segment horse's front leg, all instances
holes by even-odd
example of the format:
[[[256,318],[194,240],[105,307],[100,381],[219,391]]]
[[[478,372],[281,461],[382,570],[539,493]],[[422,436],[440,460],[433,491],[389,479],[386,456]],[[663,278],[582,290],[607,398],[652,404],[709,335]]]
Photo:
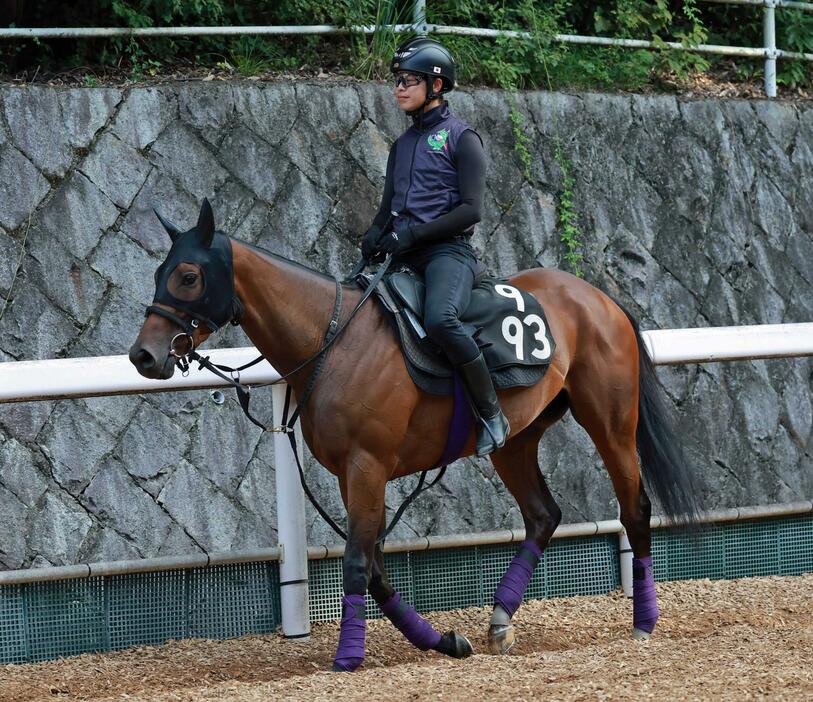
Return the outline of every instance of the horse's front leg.
[[[347,530],[347,540],[343,561],[343,587],[342,614],[339,641],[333,666],[334,671],[352,671],[359,667],[363,661],[365,653],[366,622],[365,615],[365,597],[371,577],[375,545],[385,510],[385,488],[387,480],[385,468],[368,455],[358,455],[350,458],[345,475],[340,478],[340,486],[348,517]]]
[[[455,658],[464,658],[470,656],[473,652],[472,646],[466,637],[453,631],[441,634],[435,630],[432,624],[415,611],[391,585],[385,570],[382,545],[377,544],[375,549],[371,581],[368,590],[384,614],[407,639],[412,644],[423,651],[432,649]],[[387,525],[382,522],[381,531]]]

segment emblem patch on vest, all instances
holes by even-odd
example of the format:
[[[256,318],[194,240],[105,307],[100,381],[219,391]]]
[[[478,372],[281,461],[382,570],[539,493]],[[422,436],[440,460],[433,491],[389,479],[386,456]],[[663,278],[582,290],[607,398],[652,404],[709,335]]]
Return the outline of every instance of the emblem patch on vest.
[[[448,139],[449,133],[447,129],[442,129],[434,134],[430,134],[427,138],[427,142],[433,151],[448,150]]]

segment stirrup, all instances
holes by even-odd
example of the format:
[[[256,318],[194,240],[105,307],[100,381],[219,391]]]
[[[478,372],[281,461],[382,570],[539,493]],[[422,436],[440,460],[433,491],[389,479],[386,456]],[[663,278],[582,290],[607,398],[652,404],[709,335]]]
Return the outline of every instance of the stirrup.
[[[480,416],[478,425],[476,455],[479,457],[484,457],[496,450],[502,448],[505,444],[510,432],[510,425],[507,418],[504,413],[500,410],[497,415],[486,420]],[[493,427],[491,423],[499,425]]]

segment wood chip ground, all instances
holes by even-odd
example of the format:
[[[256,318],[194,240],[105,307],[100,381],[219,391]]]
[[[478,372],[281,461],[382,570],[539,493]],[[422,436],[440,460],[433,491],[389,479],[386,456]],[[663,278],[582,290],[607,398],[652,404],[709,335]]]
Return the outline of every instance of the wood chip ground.
[[[367,659],[362,669],[350,675],[329,672],[338,632],[336,623],[315,625],[310,642],[291,643],[274,634],[223,641],[187,640],[115,653],[86,655],[42,664],[0,666],[0,701],[29,702],[45,700],[169,702],[247,702],[277,700],[450,700],[472,702],[479,700],[603,700],[630,699],[742,701],[756,699],[813,700],[813,574],[795,577],[773,577],[723,581],[698,580],[657,584],[662,614],[655,636],[647,642],[630,641],[631,603],[620,594],[527,602],[515,618],[519,640],[509,655],[497,657],[486,654],[485,631],[490,613],[488,607],[427,614],[438,630],[454,628],[470,638],[478,654],[462,662],[413,649],[387,621],[370,621],[368,628]]]

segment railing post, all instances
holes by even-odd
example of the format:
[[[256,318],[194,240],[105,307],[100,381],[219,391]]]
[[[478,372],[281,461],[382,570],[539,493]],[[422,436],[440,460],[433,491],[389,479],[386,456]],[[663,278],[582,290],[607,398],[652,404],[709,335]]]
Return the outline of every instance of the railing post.
[[[626,532],[623,528],[619,533],[619,564],[622,590],[625,596],[629,598],[633,597],[633,570],[632,568],[633,554]]]
[[[776,78],[776,45],[775,14],[776,0],[766,0],[764,9],[763,22],[763,42],[766,53],[764,82],[766,96],[770,98],[775,98],[777,93]]]
[[[306,639],[310,634],[307,542],[304,497],[294,456],[288,436],[282,433],[275,433],[274,438],[278,538],[281,551],[279,564],[282,631],[285,638]],[[284,384],[276,384],[272,390],[273,414],[275,423],[280,423],[283,412],[286,388]],[[302,462],[303,458],[302,450],[303,440],[298,424],[296,430],[298,452]],[[293,412],[295,405],[288,409]]]
[[[419,35],[426,35],[426,13],[425,0],[415,0],[413,20],[416,30]]]

